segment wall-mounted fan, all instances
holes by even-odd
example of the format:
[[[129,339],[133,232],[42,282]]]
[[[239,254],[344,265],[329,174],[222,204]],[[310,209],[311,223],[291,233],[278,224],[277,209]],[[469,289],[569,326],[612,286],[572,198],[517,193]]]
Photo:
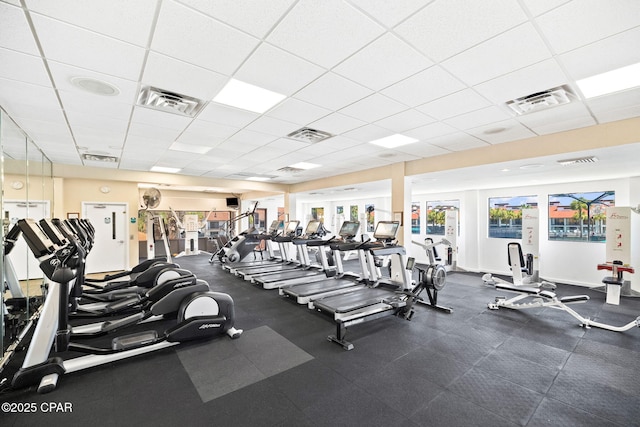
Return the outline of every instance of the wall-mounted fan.
[[[146,209],[154,209],[159,206],[161,199],[161,195],[160,191],[156,188],[147,188],[144,193],[142,197],[143,204]]]

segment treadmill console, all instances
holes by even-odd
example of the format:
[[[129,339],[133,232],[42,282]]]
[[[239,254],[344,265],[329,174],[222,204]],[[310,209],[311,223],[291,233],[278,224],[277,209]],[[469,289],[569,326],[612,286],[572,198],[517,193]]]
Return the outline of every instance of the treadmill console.
[[[348,241],[353,239],[358,233],[360,227],[360,223],[356,221],[344,221],[338,234],[344,241]]]
[[[395,240],[399,229],[399,221],[379,221],[374,232],[374,238],[379,241],[388,242]]]
[[[287,236],[295,235],[297,229],[299,225],[299,221],[290,221],[285,224],[284,235]]]

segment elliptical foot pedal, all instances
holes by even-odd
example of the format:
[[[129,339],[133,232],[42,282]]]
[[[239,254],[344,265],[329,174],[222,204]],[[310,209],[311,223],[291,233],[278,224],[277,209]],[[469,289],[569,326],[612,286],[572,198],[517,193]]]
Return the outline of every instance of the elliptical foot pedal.
[[[58,373],[52,373],[43,377],[37,389],[37,393],[40,394],[48,393],[52,391],[56,388],[59,375]]]
[[[136,333],[114,338],[111,346],[112,350],[125,350],[138,347],[144,345],[151,343],[157,340],[158,336],[157,331],[143,331],[145,332]]]

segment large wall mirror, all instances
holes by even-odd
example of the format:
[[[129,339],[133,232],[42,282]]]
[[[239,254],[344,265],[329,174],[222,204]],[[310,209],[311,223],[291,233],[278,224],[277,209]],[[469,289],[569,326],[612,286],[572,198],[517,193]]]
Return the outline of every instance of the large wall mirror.
[[[46,283],[38,263],[21,236],[16,239],[15,244],[7,244],[7,235],[20,218],[32,218],[37,220],[51,217],[53,212],[54,192],[52,164],[37,146],[4,111],[0,108],[0,179],[2,183],[2,191],[0,195],[0,204],[2,215],[2,225],[0,231],[4,249],[0,258],[2,279],[0,332],[2,340],[2,363],[6,362],[19,336],[39,309],[46,291]]]

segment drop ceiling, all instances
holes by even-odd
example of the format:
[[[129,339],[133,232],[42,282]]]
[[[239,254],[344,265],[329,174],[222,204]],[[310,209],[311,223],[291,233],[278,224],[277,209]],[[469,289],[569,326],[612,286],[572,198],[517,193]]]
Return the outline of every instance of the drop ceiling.
[[[0,0],[0,105],[54,163],[148,171],[154,166],[181,168],[179,174],[220,179],[240,179],[255,175],[279,183],[294,183],[517,140],[640,116],[640,87],[587,100],[581,93],[575,80],[640,62],[640,2],[633,0],[607,2],[600,0],[412,0],[392,2],[381,0],[272,0],[268,1],[128,0],[91,1]],[[285,95],[284,100],[260,115],[212,101],[231,78]],[[137,105],[140,90],[149,86],[205,101],[195,118],[151,109]],[[573,93],[571,103],[518,117],[505,102],[562,85]],[[330,133],[333,137],[314,144],[286,138],[290,133],[304,127]],[[118,89],[114,95],[97,95],[72,83],[79,78],[96,79]],[[397,133],[419,140],[392,150],[367,143]],[[290,174],[279,170],[302,161],[323,166]],[[83,159],[84,153],[117,157],[118,162],[107,164]],[[465,178],[476,186],[477,178]]]

